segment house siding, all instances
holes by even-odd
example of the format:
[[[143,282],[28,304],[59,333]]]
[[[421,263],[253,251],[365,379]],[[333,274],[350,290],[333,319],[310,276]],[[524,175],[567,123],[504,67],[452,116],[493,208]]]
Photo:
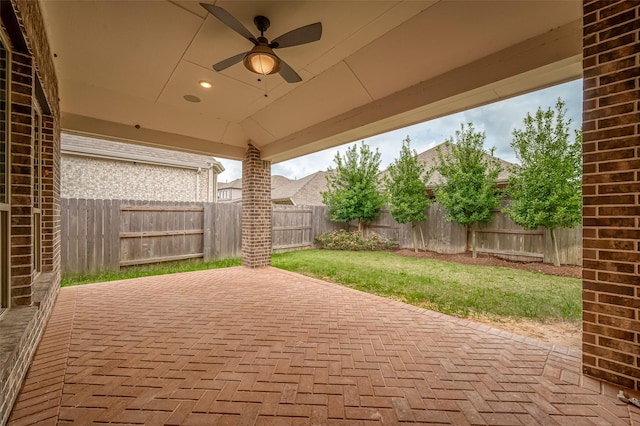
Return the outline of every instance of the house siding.
[[[215,173],[211,182],[209,180],[209,173],[207,169],[193,169],[181,168],[130,161],[123,161],[68,154],[62,154],[62,198],[104,199],[122,199],[168,201],[189,201],[204,202],[208,201],[208,194],[215,186]]]

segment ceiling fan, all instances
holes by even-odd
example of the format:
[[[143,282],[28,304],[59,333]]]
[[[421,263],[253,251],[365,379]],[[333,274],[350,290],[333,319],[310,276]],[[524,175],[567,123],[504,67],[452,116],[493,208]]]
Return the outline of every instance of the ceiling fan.
[[[247,69],[255,73],[263,75],[273,74],[277,72],[289,83],[294,83],[302,81],[301,77],[284,61],[275,54],[273,49],[291,47],[305,44],[320,40],[322,33],[322,24],[318,22],[301,27],[288,32],[276,38],[271,42],[264,36],[264,32],[270,27],[270,20],[263,16],[256,16],[253,21],[261,35],[257,38],[241,23],[222,7],[211,4],[201,3],[202,7],[230,28],[251,42],[255,46],[249,51],[238,54],[212,65],[215,71],[221,71],[241,61]]]

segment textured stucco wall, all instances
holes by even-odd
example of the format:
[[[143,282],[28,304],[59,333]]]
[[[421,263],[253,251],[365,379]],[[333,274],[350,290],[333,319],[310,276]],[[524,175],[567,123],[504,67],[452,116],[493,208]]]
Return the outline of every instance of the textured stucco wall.
[[[65,198],[153,200],[162,201],[207,201],[209,173],[204,169],[198,172],[194,169],[186,169],[132,162],[87,157],[68,154],[63,154],[61,166],[62,171],[61,196]]]

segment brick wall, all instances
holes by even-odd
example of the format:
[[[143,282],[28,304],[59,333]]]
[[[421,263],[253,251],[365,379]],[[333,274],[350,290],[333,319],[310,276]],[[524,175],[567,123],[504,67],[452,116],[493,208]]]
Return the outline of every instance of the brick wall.
[[[60,188],[61,182],[60,171],[60,126],[56,119],[51,116],[43,115],[42,134],[42,143],[43,151],[42,155],[43,213],[43,245],[42,268],[43,272],[51,272],[60,271]]]
[[[584,84],[583,129],[584,134],[583,221],[583,329],[583,370],[586,375],[640,392],[640,151],[640,31],[640,1],[584,1],[584,27],[583,50]]]
[[[59,117],[57,81],[38,2],[29,0],[2,1],[2,24],[12,43],[10,101],[11,108],[10,125],[10,225],[11,229],[10,290],[11,307],[0,319],[0,425],[6,421],[38,343],[58,292],[60,279],[59,268],[60,239],[59,196],[60,181],[59,176]],[[33,112],[38,80],[41,84],[40,104],[49,115],[43,115],[42,147],[43,185],[43,268],[44,272],[34,283],[32,271],[33,239],[32,235],[33,209],[33,180],[32,171],[34,154],[33,131]]]
[[[61,189],[63,198],[150,200],[159,201],[208,201],[208,195],[209,185],[214,185],[215,181],[210,183],[208,170],[203,169],[199,172],[195,169],[180,168],[136,162],[97,158],[67,154],[63,154],[61,161],[62,184]]]
[[[267,266],[271,265],[271,214],[271,162],[262,160],[258,149],[249,144],[247,151],[246,158],[243,162],[242,177],[243,192],[242,213],[242,261],[244,266],[254,268]]]
[[[32,123],[33,70],[30,56],[16,52],[12,54],[11,112],[11,143],[10,147],[11,175],[11,262],[11,305],[31,305],[32,257],[33,244],[32,237],[33,203],[32,192],[33,188],[32,171],[33,156]]]

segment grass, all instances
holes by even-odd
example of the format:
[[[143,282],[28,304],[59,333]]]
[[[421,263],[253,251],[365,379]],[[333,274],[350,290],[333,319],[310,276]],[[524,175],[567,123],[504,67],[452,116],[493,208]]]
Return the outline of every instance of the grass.
[[[129,267],[118,272],[111,272],[107,271],[91,274],[66,274],[62,276],[61,283],[61,287],[92,283],[137,278],[141,277],[194,271],[229,267],[241,265],[241,260],[237,258],[224,259],[206,262],[196,261],[182,261],[148,265]]]
[[[493,317],[525,318],[543,322],[556,320],[577,321],[581,318],[581,283],[580,279],[544,275],[539,273],[507,268],[470,265],[435,260],[403,257],[387,252],[357,252],[322,250],[304,250],[273,255],[272,266],[341,284],[359,290],[398,300],[444,313],[466,318],[478,315]]]

